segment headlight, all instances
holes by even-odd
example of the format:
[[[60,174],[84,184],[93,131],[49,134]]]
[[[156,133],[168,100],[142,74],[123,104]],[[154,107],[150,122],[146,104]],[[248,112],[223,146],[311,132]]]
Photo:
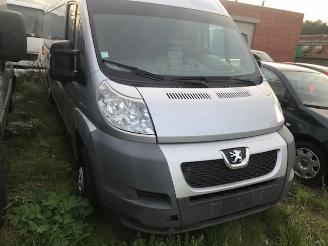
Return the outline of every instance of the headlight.
[[[269,83],[265,80],[264,80],[261,85],[266,95],[269,96],[274,93]]]
[[[97,93],[97,103],[100,110],[106,120],[113,126],[125,131],[141,134],[149,135],[153,135],[154,131],[150,115],[147,108],[145,104],[142,100],[133,100],[125,98],[122,96],[115,93],[111,88],[108,83],[104,81],[99,86]]]
[[[278,123],[283,124],[285,120],[281,106],[279,100],[278,100],[276,95],[270,85],[265,79],[261,85],[266,95],[267,96],[271,98],[274,108],[276,115],[276,116]]]
[[[275,94],[272,95],[273,99],[273,103],[277,119],[278,123],[279,123],[283,124],[285,120],[282,109],[280,103]]]

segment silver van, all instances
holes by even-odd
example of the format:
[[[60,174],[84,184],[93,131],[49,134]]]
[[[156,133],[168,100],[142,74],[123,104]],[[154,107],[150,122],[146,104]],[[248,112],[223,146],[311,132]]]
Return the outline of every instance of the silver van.
[[[268,82],[264,80],[258,65],[233,21],[219,1],[213,0],[76,0],[59,2],[46,12],[45,23],[45,42],[49,83],[49,96],[55,100],[70,135],[77,161],[77,186],[81,194],[85,194],[107,214],[128,227],[147,232],[170,233],[194,230],[259,212],[272,206],[286,195],[294,176],[295,149],[293,137],[284,125],[284,119],[279,103]]]
[[[10,11],[4,9],[5,1],[0,2],[0,224],[3,222],[4,210],[6,204],[5,183],[3,165],[2,146],[3,148],[4,130],[6,125],[8,112],[12,109],[12,97],[15,85],[15,79],[12,61],[18,61],[26,57],[26,40],[24,23],[22,16],[18,12]]]

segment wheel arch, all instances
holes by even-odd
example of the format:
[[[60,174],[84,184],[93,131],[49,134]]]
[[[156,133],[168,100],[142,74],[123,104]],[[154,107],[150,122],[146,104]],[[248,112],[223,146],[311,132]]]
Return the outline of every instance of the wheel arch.
[[[78,160],[79,155],[78,151],[79,149],[79,145],[83,144],[86,148],[88,150],[92,149],[93,147],[92,135],[91,135],[93,130],[95,130],[94,126],[81,111],[77,108],[75,110],[74,108],[73,119],[73,125],[71,135],[75,159]]]
[[[308,142],[309,142],[315,145],[319,148],[325,153],[326,151],[324,145],[319,141],[315,138],[311,136],[304,134],[300,134],[295,136],[295,140],[296,144],[299,142],[303,141]]]

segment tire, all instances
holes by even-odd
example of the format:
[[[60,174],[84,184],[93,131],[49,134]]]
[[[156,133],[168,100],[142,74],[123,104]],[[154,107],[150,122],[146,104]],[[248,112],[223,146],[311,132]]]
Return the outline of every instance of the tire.
[[[296,142],[296,159],[295,172],[297,177],[304,183],[308,185],[319,186],[325,184],[325,176],[327,169],[327,158],[323,151],[319,147],[312,143],[307,141]]]
[[[90,167],[90,163],[86,148],[81,144],[78,149],[79,153],[79,158],[77,168],[77,180],[76,180],[78,192],[81,195],[89,199],[90,203],[94,206],[96,207],[98,205],[98,201],[95,186],[93,177],[92,172]]]

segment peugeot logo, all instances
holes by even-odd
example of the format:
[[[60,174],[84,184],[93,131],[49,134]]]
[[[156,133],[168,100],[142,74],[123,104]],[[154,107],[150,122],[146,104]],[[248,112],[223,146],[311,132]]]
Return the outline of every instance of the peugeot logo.
[[[223,157],[225,163],[228,168],[233,169],[239,169],[244,168],[248,166],[250,156],[250,152],[248,148],[244,147],[240,147],[242,148],[237,148],[221,150],[220,152]]]

